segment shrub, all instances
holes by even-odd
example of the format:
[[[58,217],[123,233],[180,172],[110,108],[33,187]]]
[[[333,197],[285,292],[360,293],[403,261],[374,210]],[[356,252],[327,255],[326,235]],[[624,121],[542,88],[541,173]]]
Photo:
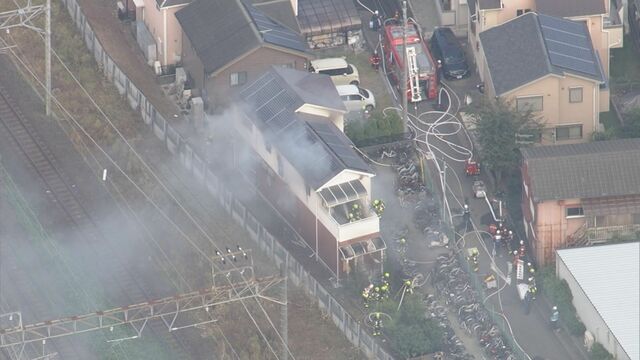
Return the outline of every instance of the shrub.
[[[404,133],[404,128],[401,117],[395,112],[388,112],[385,116],[382,112],[372,113],[371,118],[364,120],[352,120],[346,123],[345,128],[345,133],[357,146],[370,145],[375,144],[377,139],[380,139],[380,142],[389,142],[384,139]]]
[[[572,295],[569,287],[566,281],[562,280],[555,276],[554,269],[551,267],[542,268],[541,275],[541,286],[543,294],[554,304],[557,306],[560,314],[561,321],[565,323],[570,333],[575,336],[582,336],[587,328],[584,325],[577,316],[575,308],[572,303]]]
[[[603,345],[597,342],[595,342],[591,350],[590,357],[591,360],[612,360],[613,356],[605,349]]]

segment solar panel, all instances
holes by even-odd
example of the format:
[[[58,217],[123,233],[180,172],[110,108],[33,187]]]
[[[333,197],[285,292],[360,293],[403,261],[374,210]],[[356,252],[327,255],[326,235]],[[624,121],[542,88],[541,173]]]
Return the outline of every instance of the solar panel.
[[[569,69],[583,73],[596,76],[598,73],[596,66],[596,64],[582,61],[577,61],[576,59],[561,55],[560,54],[550,53],[550,60],[553,65]]]
[[[543,38],[548,52],[550,61],[552,65],[589,75],[596,77],[600,76],[598,64],[598,60],[591,45],[587,30],[583,25],[569,20],[555,18],[543,15],[539,15]]]
[[[329,124],[318,122],[309,122],[309,124],[320,138],[326,143],[337,158],[349,168],[360,169],[367,169],[368,167],[362,158],[353,150],[351,142],[344,134],[340,134],[339,130],[332,128]]]
[[[301,51],[306,51],[307,49],[306,42],[296,33],[272,20],[264,14],[256,9],[251,5],[247,5],[248,10],[264,40],[272,44],[281,46]]]

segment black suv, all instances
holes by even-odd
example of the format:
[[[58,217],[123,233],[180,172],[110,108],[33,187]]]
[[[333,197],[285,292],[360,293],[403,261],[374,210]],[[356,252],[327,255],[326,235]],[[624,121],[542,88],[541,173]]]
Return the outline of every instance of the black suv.
[[[466,60],[464,51],[451,29],[446,27],[437,27],[434,31],[430,41],[430,47],[432,55],[439,61],[440,61],[442,66],[441,72],[447,79],[461,79],[470,73],[468,64]]]

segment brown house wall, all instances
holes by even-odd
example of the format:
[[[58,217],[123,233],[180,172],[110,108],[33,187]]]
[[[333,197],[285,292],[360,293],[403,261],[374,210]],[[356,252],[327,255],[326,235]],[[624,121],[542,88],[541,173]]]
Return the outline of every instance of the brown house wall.
[[[189,75],[194,82],[194,88],[198,89],[202,89],[204,85],[205,78],[203,65],[199,58],[196,54],[187,36],[183,32],[182,39],[182,63],[185,70]]]
[[[307,57],[263,46],[259,48],[245,57],[222,71],[214,77],[208,77],[206,81],[207,99],[209,104],[214,108],[227,105],[230,97],[238,93],[244,86],[249,84],[256,80],[273,65],[281,65],[290,64],[294,65],[295,69],[304,70]],[[230,74],[239,72],[247,72],[247,79],[246,83],[238,86],[230,87]]]
[[[258,165],[256,171],[257,186],[259,190],[277,209],[287,220],[303,238],[306,243],[313,249],[315,249],[315,217],[312,211],[303,203],[296,198],[290,191],[286,183],[266,165]],[[335,272],[337,259],[337,243],[336,239],[322,223],[318,222],[318,253],[323,262]]]

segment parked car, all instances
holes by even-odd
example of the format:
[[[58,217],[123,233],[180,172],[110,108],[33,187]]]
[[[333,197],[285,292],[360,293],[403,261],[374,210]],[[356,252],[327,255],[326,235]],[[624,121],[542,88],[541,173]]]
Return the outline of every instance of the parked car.
[[[375,108],[375,99],[373,93],[369,90],[353,85],[338,85],[336,88],[345,106],[349,112],[354,111],[360,111],[365,110],[370,111]]]
[[[460,43],[451,29],[447,27],[436,27],[430,40],[430,47],[432,54],[438,61],[442,67],[440,72],[445,78],[452,79],[461,79],[470,74],[469,68],[464,51]]]
[[[330,76],[335,85],[358,85],[360,82],[358,70],[354,65],[350,64],[343,58],[328,58],[324,59],[312,60],[310,63],[310,71],[321,74],[325,74]]]

